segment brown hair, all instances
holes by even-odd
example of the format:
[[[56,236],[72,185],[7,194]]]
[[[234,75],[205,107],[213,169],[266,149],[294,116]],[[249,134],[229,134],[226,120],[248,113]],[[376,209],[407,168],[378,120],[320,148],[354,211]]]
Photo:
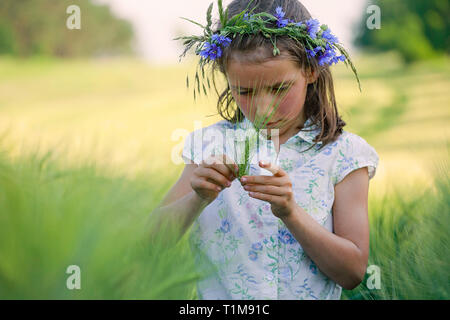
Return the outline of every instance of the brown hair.
[[[313,123],[319,125],[321,131],[315,139],[315,143],[322,141],[322,147],[331,142],[335,141],[342,132],[342,128],[347,124],[339,116],[336,104],[332,74],[328,65],[319,66],[316,58],[308,60],[304,47],[296,41],[286,36],[279,36],[276,43],[282,55],[288,57],[297,63],[302,70],[318,72],[318,78],[314,83],[308,84],[304,110],[306,119],[312,117]],[[282,7],[286,18],[299,22],[304,22],[312,17],[305,7],[297,0],[253,0],[249,7],[250,0],[233,0],[228,6],[228,12],[229,18],[236,15],[248,8],[254,13],[265,12],[274,13],[278,6]],[[259,33],[250,37],[237,34],[229,46],[223,49],[221,57],[216,59],[213,65],[213,80],[215,70],[219,70],[226,77],[227,63],[235,51],[251,52],[257,49],[263,49],[265,57],[255,56],[254,63],[262,62],[273,58],[273,43],[268,39]],[[218,98],[217,108],[219,113],[224,119],[234,123],[241,121],[244,116],[235,103],[229,85],[222,93],[218,92],[214,80],[213,82]],[[217,22],[216,33],[221,27],[220,22]]]

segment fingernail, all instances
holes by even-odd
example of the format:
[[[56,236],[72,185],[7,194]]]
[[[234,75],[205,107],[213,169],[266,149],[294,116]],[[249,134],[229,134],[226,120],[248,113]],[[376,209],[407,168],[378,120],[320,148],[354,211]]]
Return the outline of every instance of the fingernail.
[[[246,177],[242,177],[241,180],[241,182],[246,182],[247,180],[247,178]]]
[[[228,188],[229,187],[231,186],[231,182],[228,181],[226,184]]]

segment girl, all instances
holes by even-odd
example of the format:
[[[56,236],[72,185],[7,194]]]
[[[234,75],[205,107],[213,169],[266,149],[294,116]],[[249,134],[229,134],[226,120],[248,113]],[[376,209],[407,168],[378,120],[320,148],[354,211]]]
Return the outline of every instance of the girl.
[[[226,78],[229,85],[219,98],[218,110],[224,120],[191,133],[186,139],[182,155],[186,165],[180,178],[168,193],[158,209],[160,216],[170,217],[180,225],[182,234],[193,224],[190,237],[197,258],[204,257],[213,267],[207,275],[196,284],[199,299],[340,299],[342,288],[353,289],[362,281],[366,271],[369,249],[368,202],[369,181],[374,175],[379,160],[376,151],[361,137],[343,130],[345,123],[339,116],[335,101],[332,76],[329,67],[332,62],[344,61],[345,57],[331,54],[331,46],[327,45],[326,50],[306,47],[288,36],[278,36],[276,43],[262,33],[233,35],[221,32],[230,17],[239,17],[250,22],[259,13],[270,13],[277,19],[272,22],[274,28],[299,28],[308,32],[309,42],[320,37],[336,41],[329,31],[321,31],[304,6],[296,0],[265,0],[257,1],[233,0],[228,7],[228,17],[220,11],[221,21],[215,33],[215,48],[212,41],[200,53],[203,58],[210,58]],[[198,133],[211,137],[224,133],[240,120],[251,125],[257,117],[267,113],[267,107],[280,90],[286,91],[267,129],[278,129],[278,139],[268,138],[269,151],[267,161],[251,165],[249,174],[237,179],[239,168],[228,152],[218,154],[216,140],[203,139],[200,144],[195,141]],[[279,85],[288,82],[290,87]],[[257,106],[253,113],[251,108]]]

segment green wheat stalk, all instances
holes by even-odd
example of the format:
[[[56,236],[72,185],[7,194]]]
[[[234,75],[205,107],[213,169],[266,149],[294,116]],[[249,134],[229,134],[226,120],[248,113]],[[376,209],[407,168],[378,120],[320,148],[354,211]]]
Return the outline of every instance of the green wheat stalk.
[[[238,166],[238,176],[239,178],[245,175],[249,175],[251,160],[257,151],[260,137],[260,131],[266,127],[267,123],[269,123],[278,109],[280,103],[291,87],[292,83],[285,85],[285,81],[282,81],[281,85],[276,90],[276,92],[268,108],[268,111],[262,115],[258,116],[255,114],[255,118],[253,122],[253,128],[250,126],[243,126],[239,121],[236,129],[240,129],[244,132],[245,140],[241,141],[235,138],[234,145],[234,159]],[[258,86],[254,85],[251,90],[250,117],[255,113],[257,106],[253,103],[256,90]],[[237,93],[241,96],[241,87],[238,83]],[[284,119],[276,126],[278,127],[282,126],[286,120]]]

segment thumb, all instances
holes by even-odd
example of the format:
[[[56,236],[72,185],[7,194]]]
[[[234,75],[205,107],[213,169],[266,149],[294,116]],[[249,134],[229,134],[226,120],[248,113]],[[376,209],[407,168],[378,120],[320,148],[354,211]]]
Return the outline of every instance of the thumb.
[[[278,166],[269,162],[260,161],[259,164],[261,167],[269,171],[275,176],[283,176],[284,171]]]

